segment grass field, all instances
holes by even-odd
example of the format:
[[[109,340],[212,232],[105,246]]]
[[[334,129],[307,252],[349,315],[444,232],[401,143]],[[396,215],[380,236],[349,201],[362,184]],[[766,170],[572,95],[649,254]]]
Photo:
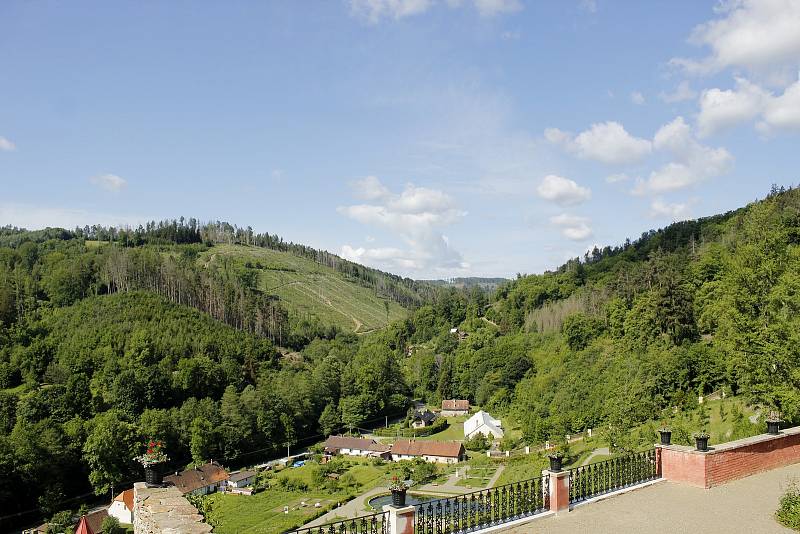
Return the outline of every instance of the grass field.
[[[462,416],[463,417],[448,417],[447,419],[449,426],[441,432],[425,437],[420,437],[415,439],[421,440],[444,441],[464,441],[464,432],[463,428],[464,422],[467,418]]]
[[[216,493],[207,497],[212,503],[212,519],[216,526],[214,531],[221,534],[276,534],[303,524],[331,509],[337,505],[380,484],[388,484],[389,477],[386,466],[374,466],[366,460],[353,458],[352,465],[348,470],[358,484],[358,488],[330,492],[323,489],[310,489],[306,491],[294,491],[273,487],[251,496],[246,496]],[[304,482],[313,488],[312,479],[314,463],[295,469],[285,469],[276,476]],[[284,507],[288,507],[288,513],[284,513]]]
[[[200,255],[198,262],[206,267],[217,268],[235,267],[243,269],[247,262],[258,272],[258,287],[269,294],[278,296],[290,312],[302,317],[315,317],[325,324],[334,325],[359,333],[366,332],[383,327],[388,322],[403,318],[407,311],[396,303],[376,294],[373,290],[362,286],[334,270],[310,260],[288,253],[261,248],[236,245],[217,245]],[[389,304],[388,317],[385,303]]]

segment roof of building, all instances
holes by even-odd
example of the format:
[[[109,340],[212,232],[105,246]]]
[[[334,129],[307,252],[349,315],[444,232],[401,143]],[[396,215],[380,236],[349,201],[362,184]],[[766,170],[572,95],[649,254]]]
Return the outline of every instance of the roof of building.
[[[501,427],[501,422],[493,417],[485,411],[481,410],[467,420],[464,424],[464,430],[465,436],[467,436],[479,428],[485,426],[491,430],[496,435],[502,436],[504,433]]]
[[[75,534],[94,534],[94,532],[88,525],[86,516],[85,515],[80,518],[78,525],[75,530]]]
[[[458,442],[452,442],[404,440],[397,440],[392,447],[392,454],[411,456],[435,456],[457,458],[463,454],[463,445]]]
[[[418,410],[414,412],[412,419],[416,420],[420,420],[426,423],[429,423],[433,421],[437,418],[436,414],[435,414],[429,410]]]
[[[133,489],[129,489],[122,492],[115,497],[114,501],[118,501],[123,502],[125,506],[129,511],[133,512],[133,507],[134,493]]]
[[[227,471],[215,461],[192,469],[189,469],[176,474],[164,477],[164,482],[169,483],[173,485],[185,494],[207,486],[212,485],[229,478]]]
[[[469,410],[470,404],[468,400],[449,399],[442,401],[442,410]]]
[[[87,525],[90,529],[90,532],[97,533],[102,533],[102,524],[106,517],[108,517],[107,509],[101,509],[90,513],[85,516]],[[77,528],[74,534],[78,534]]]
[[[232,482],[238,482],[250,478],[254,477],[257,473],[254,471],[246,470],[248,471],[242,471],[231,473],[228,480]]]
[[[343,436],[329,436],[324,445],[325,451],[330,452],[336,451],[342,449],[360,450],[378,452],[388,451],[388,447],[372,439],[359,438]]]

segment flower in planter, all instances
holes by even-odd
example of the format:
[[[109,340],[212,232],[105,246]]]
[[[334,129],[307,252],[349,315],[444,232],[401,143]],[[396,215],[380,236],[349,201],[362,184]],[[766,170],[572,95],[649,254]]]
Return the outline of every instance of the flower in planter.
[[[563,459],[565,457],[565,453],[562,449],[558,448],[557,448],[546,454],[546,456],[549,458]]]
[[[781,415],[779,411],[771,410],[768,415],[766,419],[767,422],[774,423],[779,423],[783,422]]]
[[[693,438],[698,439],[708,439],[710,438],[710,434],[705,430],[700,430],[702,431],[695,432],[692,434]]]
[[[134,459],[146,467],[167,462],[169,459],[163,449],[163,445],[161,440],[152,439],[148,441],[146,451],[143,455],[135,457]]]
[[[658,432],[663,432],[661,433],[668,432],[672,432],[671,426],[667,423],[663,421],[662,421],[658,429]]]
[[[394,492],[399,492],[406,491],[408,488],[404,481],[399,480],[395,474],[392,478],[392,481],[389,486],[389,489]]]

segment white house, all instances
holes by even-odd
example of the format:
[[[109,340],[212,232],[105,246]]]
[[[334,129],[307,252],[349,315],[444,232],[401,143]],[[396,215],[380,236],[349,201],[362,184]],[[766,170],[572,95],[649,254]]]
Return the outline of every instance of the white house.
[[[411,460],[417,458],[421,458],[429,462],[443,463],[448,464],[457,463],[466,459],[466,454],[462,443],[454,442],[422,441],[411,440],[397,440],[392,446],[391,451],[392,461]]]
[[[122,524],[133,524],[133,507],[134,493],[133,488],[122,492],[115,497],[107,511],[107,515],[114,517]]]
[[[230,475],[227,482],[229,487],[236,488],[240,488],[247,487],[252,485],[255,479],[257,473],[255,471],[251,471],[238,471],[230,473]]]
[[[217,463],[213,462],[192,469],[188,469],[179,473],[164,477],[164,483],[175,486],[184,494],[205,495],[225,488],[229,476],[226,470]]]
[[[481,410],[468,419],[464,424],[464,435],[467,440],[478,434],[483,434],[487,437],[501,439],[504,435],[502,428],[501,421],[493,418],[487,413]]]
[[[381,457],[388,456],[389,447],[376,441],[377,440],[342,436],[329,436],[324,445],[324,452],[329,455],[335,455],[366,456]]]
[[[470,408],[470,404],[468,400],[460,399],[447,399],[442,401],[441,410],[441,416],[446,417],[454,417],[468,415]]]

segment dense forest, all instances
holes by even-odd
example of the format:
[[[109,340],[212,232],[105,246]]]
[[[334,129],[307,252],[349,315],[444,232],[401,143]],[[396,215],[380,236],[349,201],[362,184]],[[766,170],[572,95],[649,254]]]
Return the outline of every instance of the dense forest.
[[[798,318],[800,294],[800,190],[774,189],[765,199],[724,215],[677,223],[615,247],[594,250],[550,273],[517,276],[490,294],[479,287],[437,288],[375,271],[273,237],[223,224],[199,225],[195,220],[160,223],[132,231],[97,227],[29,232],[8,228],[0,230],[0,505],[2,526],[31,517],[14,515],[31,510],[46,516],[70,505],[68,498],[92,491],[101,494],[141,476],[133,459],[149,436],[163,439],[173,468],[214,457],[233,465],[259,462],[289,445],[310,442],[340,428],[357,428],[375,417],[403,413],[412,397],[436,403],[442,398],[459,397],[517,420],[528,444],[592,427],[629,429],[679,406],[695,406],[699,395],[722,389],[800,421]],[[407,318],[363,337],[290,317],[275,299],[257,290],[242,272],[206,271],[193,260],[200,251],[227,242],[279,248],[345,269],[362,284],[388,294],[411,309]],[[456,326],[466,337],[449,333]]]

